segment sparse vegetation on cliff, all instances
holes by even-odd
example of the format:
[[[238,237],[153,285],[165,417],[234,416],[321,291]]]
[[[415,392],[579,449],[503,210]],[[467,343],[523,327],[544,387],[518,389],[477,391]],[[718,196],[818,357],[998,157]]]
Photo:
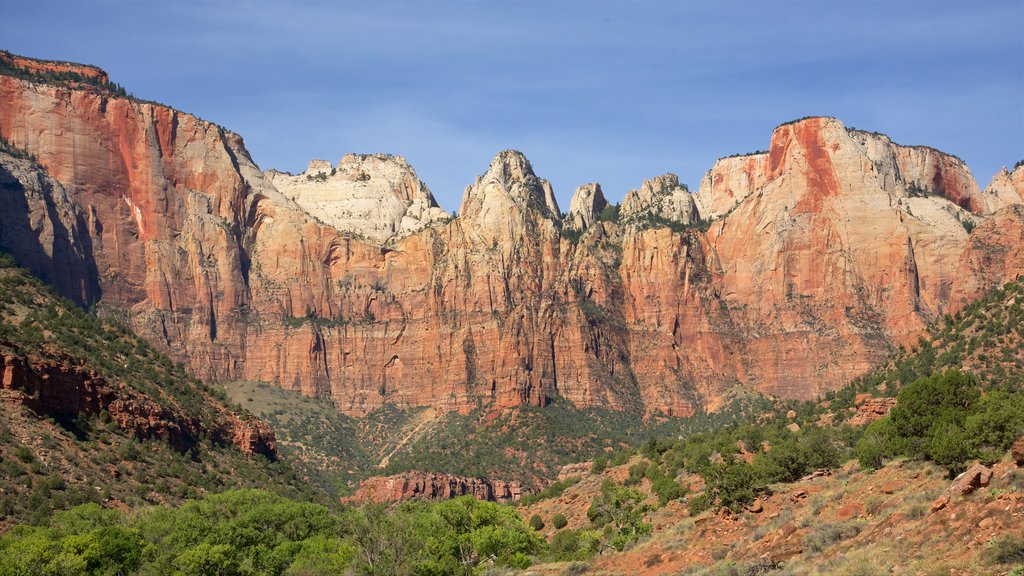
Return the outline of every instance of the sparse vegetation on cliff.
[[[5,75],[43,84],[51,84],[64,86],[71,85],[86,85],[95,87],[116,97],[131,97],[123,86],[105,79],[105,75],[100,75],[98,69],[96,74],[89,75],[69,70],[65,71],[44,70],[40,71],[29,69],[15,65],[9,52],[0,51],[0,75]]]

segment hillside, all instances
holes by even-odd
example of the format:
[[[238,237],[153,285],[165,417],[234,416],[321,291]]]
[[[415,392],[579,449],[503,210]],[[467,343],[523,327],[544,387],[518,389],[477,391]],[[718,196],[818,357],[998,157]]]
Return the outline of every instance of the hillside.
[[[644,574],[838,574],[913,573],[1002,574],[1024,561],[1024,536],[1019,519],[1024,516],[1024,373],[1022,315],[1024,280],[1016,280],[934,324],[914,349],[895,354],[890,362],[849,386],[815,402],[779,402],[767,410],[739,410],[734,422],[697,434],[684,432],[653,437],[642,445],[563,471],[563,480],[523,502],[521,516],[541,525],[553,548],[576,559],[535,568],[539,574],[623,573],[642,565]],[[614,495],[622,519],[609,524],[603,508]]]
[[[0,491],[3,495],[0,526],[45,520],[52,511],[87,502],[123,508],[155,503],[171,503],[232,487],[259,486],[294,496],[317,498],[316,493],[300,483],[288,464],[278,461],[273,429],[243,410],[230,406],[223,394],[204,385],[116,322],[99,319],[56,294],[4,255],[0,255],[0,357],[4,366],[0,406]]]

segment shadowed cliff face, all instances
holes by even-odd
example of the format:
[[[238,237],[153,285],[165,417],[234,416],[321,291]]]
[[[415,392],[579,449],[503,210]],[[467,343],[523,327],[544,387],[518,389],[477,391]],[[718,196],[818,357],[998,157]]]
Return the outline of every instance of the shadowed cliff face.
[[[280,193],[250,159],[239,136],[179,111],[86,89],[40,84],[0,75],[0,134],[17,147],[28,150],[62,187],[85,224],[101,307],[126,316],[137,332],[209,380],[259,379],[331,400],[345,413],[362,414],[385,404],[466,410],[482,402],[542,405],[558,394],[578,405],[681,414],[717,406],[732,387],[746,384],[768,393],[805,398],[839,386],[879,361],[896,345],[914,341],[926,322],[1022,271],[1020,250],[1007,249],[992,258],[992,246],[1020,246],[1019,238],[1001,234],[1023,219],[1019,208],[983,215],[997,201],[979,191],[963,162],[930,149],[898,147],[883,136],[847,129],[836,119],[812,118],[776,128],[768,153],[720,160],[691,199],[667,176],[644,185],[620,222],[598,221],[595,200],[574,202],[572,229],[584,230],[578,242],[563,237],[559,209],[549,186],[519,153],[505,150],[466,191],[459,219],[437,219],[380,247],[326,224]],[[998,182],[998,202],[1006,205],[1016,181],[1009,175]],[[27,240],[11,248],[20,257],[39,249]],[[964,222],[978,224],[969,237]]]

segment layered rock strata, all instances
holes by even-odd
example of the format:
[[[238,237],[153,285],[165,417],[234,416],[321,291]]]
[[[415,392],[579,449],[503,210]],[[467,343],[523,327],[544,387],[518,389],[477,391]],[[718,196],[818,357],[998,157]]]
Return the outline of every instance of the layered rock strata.
[[[200,437],[207,437],[217,443],[234,446],[247,455],[260,454],[272,459],[277,455],[274,431],[263,422],[224,411],[214,428],[201,428],[197,422],[127,387],[112,384],[94,371],[77,364],[72,359],[37,361],[5,354],[2,358],[2,377],[0,391],[5,402],[24,406],[43,416],[70,419],[80,415],[96,415],[106,412],[119,428],[140,439],[161,439],[183,452],[197,444]]]
[[[409,472],[393,476],[370,478],[362,482],[355,495],[347,500],[357,502],[373,502],[384,503],[418,499],[439,501],[470,494],[477,500],[503,503],[516,502],[527,492],[519,482],[509,482],[422,472]]]
[[[124,317],[138,333],[208,380],[258,379],[333,401],[342,412],[359,415],[386,404],[468,410],[482,403],[543,405],[558,395],[577,405],[680,415],[718,407],[735,390],[750,387],[771,394],[807,399],[836,388],[875,365],[898,345],[913,343],[929,321],[1022,272],[1019,204],[989,214],[990,197],[1011,198],[1003,178],[994,192],[981,193],[963,162],[929,148],[898,146],[882,135],[847,129],[835,118],[808,118],[775,129],[769,152],[718,161],[693,197],[671,175],[650,180],[624,200],[620,222],[597,221],[597,188],[582,187],[563,222],[550,184],[537,176],[523,154],[505,150],[465,191],[459,218],[440,221],[415,215],[414,203],[429,204],[429,194],[405,163],[387,156],[353,156],[336,166],[318,162],[300,177],[261,172],[250,159],[239,136],[177,110],[84,88],[0,76],[0,136],[32,154],[69,199],[87,267],[60,290],[98,300],[99,310]],[[345,183],[397,207],[369,225],[380,237],[336,214],[306,189]],[[22,260],[48,248],[25,232],[9,248]],[[577,222],[587,225],[578,241],[562,233]]]

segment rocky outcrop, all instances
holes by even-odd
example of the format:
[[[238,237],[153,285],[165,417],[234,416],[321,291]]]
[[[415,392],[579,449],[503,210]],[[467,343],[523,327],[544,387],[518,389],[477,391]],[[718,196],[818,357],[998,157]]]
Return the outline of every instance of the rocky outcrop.
[[[563,226],[576,230],[585,230],[594,224],[602,210],[608,205],[599,183],[588,183],[577,188],[570,202],[570,208],[563,222]]]
[[[1017,164],[1011,173],[1004,167],[994,176],[991,182],[982,195],[986,213],[993,213],[1006,206],[1024,203],[1024,162]]]
[[[1018,467],[1024,467],[1024,436],[1015,441],[1011,448],[1011,455]]]
[[[625,196],[621,205],[620,216],[624,221],[646,218],[654,218],[686,225],[694,222],[698,216],[694,199],[686,187],[680,184],[677,176],[670,173],[644,181],[639,189],[630,190]]]
[[[578,406],[681,415],[720,406],[739,385],[780,396],[811,398],[875,367],[895,346],[914,342],[928,322],[1019,273],[1019,213],[1012,207],[984,216],[982,196],[962,162],[930,149],[900,147],[884,136],[846,129],[836,118],[809,118],[776,128],[769,152],[720,160],[693,197],[671,174],[648,181],[623,202],[620,221],[591,224],[578,240],[562,237],[559,209],[549,183],[538,177],[522,153],[504,150],[465,191],[460,217],[417,228],[415,205],[429,205],[429,194],[403,160],[385,156],[350,156],[334,167],[320,160],[299,177],[259,171],[238,136],[180,111],[96,91],[0,75],[0,136],[34,155],[80,213],[97,279],[98,308],[124,317],[135,331],[207,380],[258,379],[333,401],[345,413],[360,415],[386,404],[468,411],[480,403],[545,405],[557,395]],[[353,227],[314,206],[321,186],[363,191],[376,207],[394,205],[377,240],[360,239]],[[17,256],[47,251],[31,233],[11,247]],[[594,196],[566,218],[585,223],[599,204]]]
[[[846,422],[849,426],[863,426],[868,424],[887,415],[892,408],[896,405],[896,398],[887,397],[877,398],[873,398],[868,394],[864,399],[860,394],[855,402],[856,406],[850,408],[852,414]]]
[[[951,309],[956,310],[985,295],[991,288],[1000,286],[1009,280],[1024,277],[1024,204],[1013,204],[1002,208],[979,223],[974,229],[960,254],[955,272],[956,279],[949,300]]]
[[[380,154],[346,154],[335,168],[325,160],[312,160],[305,172],[296,176],[270,170],[266,174],[272,184],[282,193],[293,200],[309,214],[340,231],[354,234],[374,243],[383,243],[392,238],[409,235],[431,223],[447,219],[449,215],[438,206],[432,195],[403,157]]]
[[[34,59],[17,55],[4,51],[0,51],[0,64],[30,74],[38,75],[45,74],[70,74],[97,81],[102,84],[109,83],[109,78],[106,72],[95,66],[77,63]]]
[[[67,358],[62,361],[35,361],[15,356],[3,355],[2,401],[27,407],[40,415],[70,420],[79,415],[96,415],[106,412],[120,429],[140,439],[161,439],[183,452],[196,445],[201,437],[206,436],[222,444],[235,446],[246,454],[261,454],[272,459],[276,457],[276,444],[273,430],[263,422],[225,411],[213,427],[202,427],[200,423],[175,411],[123,385],[113,384],[94,371]]]
[[[70,298],[85,306],[99,299],[100,293],[91,244],[92,239],[86,227],[86,217],[59,182],[48,176],[42,168],[30,160],[0,150],[0,203],[4,208],[0,213],[0,250],[18,254],[20,264]]]
[[[936,512],[946,507],[950,501],[956,498],[965,496],[976,490],[988,485],[992,477],[992,470],[982,464],[979,463],[972,466],[966,471],[957,476],[944,493],[937,498],[933,503],[931,507],[931,512]]]
[[[509,482],[421,472],[409,472],[393,476],[383,477],[372,477],[362,482],[355,495],[345,500],[351,502],[374,502],[383,503],[417,499],[434,500],[444,500],[466,495],[471,495],[478,500],[505,503],[518,501],[523,495],[528,493],[518,481]]]

